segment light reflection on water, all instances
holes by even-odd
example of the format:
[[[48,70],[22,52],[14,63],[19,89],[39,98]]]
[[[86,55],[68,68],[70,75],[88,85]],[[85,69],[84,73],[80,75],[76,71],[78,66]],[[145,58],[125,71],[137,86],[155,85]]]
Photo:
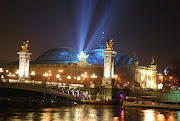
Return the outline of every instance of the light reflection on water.
[[[54,106],[50,108],[46,107],[47,108],[39,107],[29,107],[27,108],[23,107],[17,108],[7,107],[2,108],[2,110],[0,106],[0,121],[2,120],[13,121],[63,121],[173,121],[180,120],[180,111],[167,110],[163,109],[149,109],[133,107],[126,107],[124,110],[121,106],[115,105],[83,105],[79,104],[81,105],[61,105]]]

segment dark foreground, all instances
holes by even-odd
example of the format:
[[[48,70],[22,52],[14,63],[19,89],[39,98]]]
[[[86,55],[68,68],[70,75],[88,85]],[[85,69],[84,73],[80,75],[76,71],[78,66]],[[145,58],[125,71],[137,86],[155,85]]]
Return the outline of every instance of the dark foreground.
[[[180,120],[180,111],[171,110],[157,109],[138,108],[136,107],[127,107],[123,110],[122,107],[118,105],[99,105],[77,104],[50,104],[46,105],[42,104],[38,104],[16,103],[8,103],[2,102],[4,103],[0,103],[0,121],[22,121],[20,120],[27,121],[114,121],[166,121],[173,121]]]

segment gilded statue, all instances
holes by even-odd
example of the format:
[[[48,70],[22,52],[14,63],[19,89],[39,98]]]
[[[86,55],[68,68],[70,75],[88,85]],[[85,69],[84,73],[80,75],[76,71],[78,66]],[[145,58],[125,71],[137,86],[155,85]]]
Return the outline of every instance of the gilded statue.
[[[134,51],[133,54],[133,60],[136,61],[138,60],[137,57],[136,53]]]
[[[21,44],[22,51],[28,51],[29,44],[29,40],[25,40],[27,41],[24,41],[22,45]]]
[[[152,58],[151,65],[154,65],[155,64],[155,60],[153,56]]]
[[[106,42],[106,46],[107,46],[106,50],[113,50],[112,46],[114,43],[115,42],[111,39],[112,40],[107,39]]]

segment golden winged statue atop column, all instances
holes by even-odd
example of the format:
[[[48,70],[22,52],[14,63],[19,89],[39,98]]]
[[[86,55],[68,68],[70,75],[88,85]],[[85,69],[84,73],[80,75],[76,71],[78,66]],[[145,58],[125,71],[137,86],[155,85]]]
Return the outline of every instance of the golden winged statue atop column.
[[[24,41],[22,45],[21,44],[22,51],[28,51],[29,44],[29,40],[25,40],[27,41]]]
[[[114,43],[115,42],[111,39],[112,40],[106,39],[106,46],[107,46],[106,50],[113,50],[112,46]]]

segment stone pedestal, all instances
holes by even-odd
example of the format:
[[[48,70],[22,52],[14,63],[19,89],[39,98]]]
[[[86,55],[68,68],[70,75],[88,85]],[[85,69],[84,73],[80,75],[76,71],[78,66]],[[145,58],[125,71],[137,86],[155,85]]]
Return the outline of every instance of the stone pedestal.
[[[20,54],[19,55],[19,79],[21,80],[29,78],[29,69],[30,55],[33,54],[27,51],[21,51],[16,53]]]
[[[102,81],[102,85],[104,88],[104,92],[103,96],[104,94],[104,99],[107,100],[112,100],[113,95],[112,92],[113,85],[112,81],[114,76],[114,55],[116,52],[112,50],[105,50],[104,53],[104,76]]]
[[[78,61],[77,64],[80,68],[84,68],[88,66],[89,63],[86,61]]]
[[[105,87],[104,90],[104,95],[103,93],[104,97],[104,100],[108,101],[106,100],[112,100],[112,96],[113,96],[112,90],[113,90],[111,86],[107,87]]]

